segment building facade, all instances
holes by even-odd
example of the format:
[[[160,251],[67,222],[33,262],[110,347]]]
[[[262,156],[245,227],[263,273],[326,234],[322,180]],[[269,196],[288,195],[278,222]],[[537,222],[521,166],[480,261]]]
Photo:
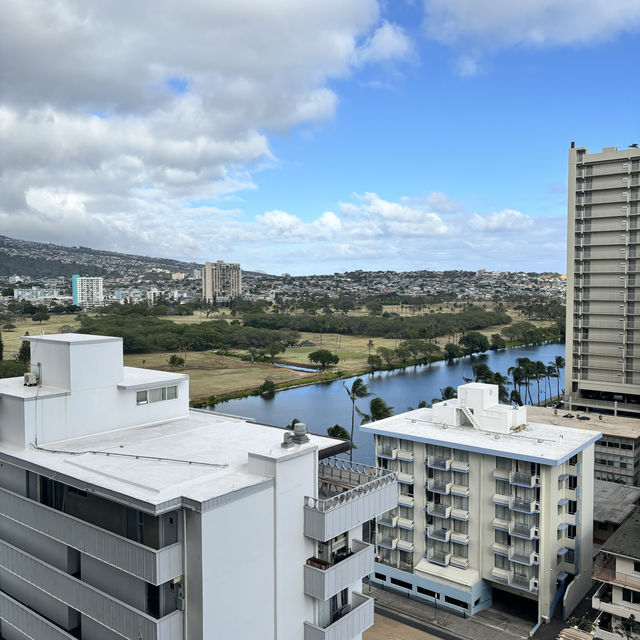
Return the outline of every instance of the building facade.
[[[41,301],[49,299],[56,299],[60,297],[58,289],[50,288],[31,287],[27,289],[14,289],[14,300]]]
[[[85,277],[77,275],[72,275],[72,290],[73,304],[80,306],[98,306],[104,304],[103,285],[103,277]]]
[[[210,302],[227,302],[231,299],[242,295],[242,273],[240,264],[236,263],[227,263],[219,260],[214,263],[210,262],[206,262],[202,273],[202,296],[205,301]]]
[[[458,398],[365,425],[360,428],[375,435],[377,465],[398,472],[398,507],[377,519],[375,582],[469,616],[490,606],[497,589],[528,598],[541,623],[552,616],[555,610],[567,616],[591,584],[592,555],[594,443],[600,435],[527,421],[526,408],[498,404],[498,386],[473,383],[458,387]]]
[[[214,413],[190,410],[187,375],[123,367],[121,338],[62,334],[30,337],[32,370],[25,378],[0,379],[0,637],[9,640],[32,638],[47,640],[184,640],[188,638],[255,638],[277,640],[360,639],[363,631],[373,623],[373,600],[362,593],[362,578],[373,570],[374,547],[362,540],[362,524],[396,505],[397,489],[395,473],[337,460],[331,456],[346,449],[345,442],[308,434],[299,424],[293,432]]]
[[[569,154],[566,356],[566,399],[571,408],[594,408],[637,415],[640,411],[640,260],[638,229],[640,194],[640,150],[631,148],[622,150],[610,146],[599,153],[590,153],[586,148],[577,148],[572,144]]]
[[[593,632],[598,640],[640,639],[640,509],[636,509],[609,539],[603,545],[596,558],[593,578],[601,584],[592,598],[592,607],[599,612]]]

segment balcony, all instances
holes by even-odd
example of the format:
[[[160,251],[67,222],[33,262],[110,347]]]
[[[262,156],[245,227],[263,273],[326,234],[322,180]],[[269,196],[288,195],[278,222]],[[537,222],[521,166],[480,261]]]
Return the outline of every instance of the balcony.
[[[468,545],[469,537],[467,533],[458,532],[454,530],[451,534],[451,541],[458,544],[464,545]]]
[[[414,549],[414,543],[410,541],[400,539],[398,542],[397,548],[401,551],[412,553]]]
[[[398,483],[403,484],[413,485],[414,483],[414,476],[411,474],[399,472],[397,474],[397,479]]]
[[[392,460],[395,460],[397,457],[397,453],[398,449],[391,447],[378,446],[376,451],[376,455],[381,458]]]
[[[509,483],[513,485],[519,486],[530,487],[540,487],[540,477],[536,475],[514,471],[509,474]]]
[[[412,462],[414,459],[414,452],[406,449],[399,448],[397,451],[397,459],[403,461],[407,461]]]
[[[493,553],[497,555],[507,556],[509,547],[505,544],[495,543],[493,543],[492,548]]]
[[[453,566],[464,569],[467,569],[469,565],[469,561],[468,558],[452,555],[450,561],[450,565]]]
[[[374,600],[357,592],[352,592],[352,603],[339,611],[329,625],[325,627],[321,627],[308,622],[304,622],[304,640],[341,640],[357,636],[373,625],[374,619]]]
[[[451,513],[451,505],[437,504],[433,502],[428,502],[427,504],[426,511],[428,515],[435,516],[441,518],[448,518]]]
[[[501,480],[506,480],[508,481],[510,477],[510,471],[506,469],[505,469],[498,468],[494,469],[493,474],[494,479]]]
[[[48,640],[75,640],[75,636],[70,635],[59,627],[49,621],[4,593],[0,592],[0,618],[23,635],[24,637],[33,638],[45,638]]]
[[[397,548],[398,540],[398,536],[394,535],[378,534],[376,537],[376,546],[391,550],[395,550]]]
[[[304,593],[322,601],[329,598],[373,572],[374,558],[374,547],[361,541],[353,540],[350,554],[332,565],[323,562],[315,558],[310,558],[304,566]]]
[[[636,590],[640,590],[640,574],[636,575],[627,574],[616,570],[616,559],[612,556],[607,556],[601,551],[594,566],[593,578],[600,581]]]
[[[469,473],[469,462],[467,461],[455,460],[455,459],[451,461],[451,470],[462,473]]]
[[[511,497],[510,495],[494,494],[493,499],[493,503],[498,505],[505,506],[509,507]]]
[[[467,509],[455,508],[451,508],[451,518],[464,521],[468,521],[469,517],[469,512]]]
[[[529,576],[518,574],[513,572],[509,572],[508,582],[509,586],[526,591],[530,592],[537,591],[537,579],[533,576]]]
[[[83,553],[155,585],[160,585],[183,574],[183,548],[181,542],[157,550],[133,541],[4,489],[0,489],[0,497],[3,515],[48,537],[71,547]]]
[[[87,616],[113,632],[130,640],[137,640],[141,637],[150,640],[180,640],[183,636],[183,611],[175,611],[162,618],[157,619],[139,610],[40,560],[3,541],[0,541],[0,566],[14,576],[47,594],[52,595],[61,602]]]
[[[428,538],[436,540],[442,542],[449,542],[451,538],[452,529],[448,527],[430,525],[427,527],[426,534]]]
[[[398,502],[397,487],[395,472],[331,458],[321,461],[318,466],[319,480],[319,497],[304,497],[304,534],[309,537],[324,542],[361,524],[395,508]]]
[[[452,461],[450,457],[428,456],[426,464],[429,468],[446,471],[450,471]]]
[[[449,566],[451,558],[451,553],[446,552],[442,551],[428,550],[425,556],[429,562],[443,566]]]
[[[527,566],[531,566],[538,563],[538,554],[533,550],[527,552],[526,550],[519,549],[511,545],[508,550],[508,559],[513,562]]]
[[[497,567],[493,567],[491,572],[492,576],[498,580],[502,581],[507,582],[509,578],[509,574],[508,570],[502,569]]]
[[[492,521],[492,527],[495,529],[505,531],[509,531],[513,523],[510,523],[510,521],[494,518]]]
[[[539,511],[539,506],[538,502],[534,499],[528,499],[517,497],[511,497],[509,501],[509,508],[514,511],[522,512],[527,513],[534,513]]]
[[[521,538],[528,539],[533,539],[538,537],[538,530],[536,526],[526,524],[522,523],[511,522],[508,527],[508,531],[510,535]]]
[[[400,494],[397,498],[398,505],[406,507],[413,508],[414,504],[414,496],[407,494]]]
[[[456,484],[452,484],[450,492],[453,495],[463,497],[469,497],[469,487],[464,485]]]
[[[639,610],[638,606],[624,601],[613,602],[612,595],[612,587],[608,584],[602,584],[592,598],[592,608],[598,610],[623,618],[628,619],[631,615],[638,616]]]
[[[391,528],[396,527],[398,522],[398,516],[387,513],[381,516],[376,519],[377,524],[380,525]]]
[[[444,495],[446,495],[450,493],[452,485],[452,482],[448,482],[431,478],[427,479],[427,489],[432,492]]]
[[[404,518],[399,518],[398,521],[398,528],[408,530],[413,530],[414,526],[414,522],[412,519]]]

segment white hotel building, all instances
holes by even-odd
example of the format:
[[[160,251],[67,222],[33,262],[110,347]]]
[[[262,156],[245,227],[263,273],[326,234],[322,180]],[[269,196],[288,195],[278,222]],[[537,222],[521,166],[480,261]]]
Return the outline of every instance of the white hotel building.
[[[566,617],[591,585],[592,557],[594,444],[601,434],[527,421],[526,408],[498,404],[498,386],[473,383],[458,387],[458,398],[361,426],[362,430],[375,434],[377,465],[398,472],[398,506],[377,520],[375,582],[469,616],[490,606],[497,589],[537,601],[538,624],[551,617],[556,609]]]
[[[0,381],[0,636],[5,640],[76,640],[199,640],[217,638],[259,638],[263,640],[346,640],[359,637],[373,622],[373,600],[362,593],[362,578],[373,570],[374,548],[362,541],[362,524],[395,506],[398,494],[394,472],[336,461],[328,456],[344,450],[346,443],[308,434],[298,425],[296,433],[210,412],[189,410],[188,379],[185,375],[124,367],[120,338],[68,334],[31,337],[32,375]]]

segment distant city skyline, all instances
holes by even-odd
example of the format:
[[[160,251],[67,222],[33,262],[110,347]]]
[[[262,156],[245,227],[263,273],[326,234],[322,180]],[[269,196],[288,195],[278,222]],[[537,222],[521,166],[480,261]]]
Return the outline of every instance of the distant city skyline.
[[[3,90],[0,99],[0,230],[11,237],[200,262],[215,258],[271,273],[318,274],[356,270],[479,269],[565,272],[566,258],[567,155],[571,140],[595,152],[606,146],[640,143],[640,122],[634,109],[640,90],[629,78],[629,61],[640,57],[640,5],[634,0],[556,0],[507,3],[496,0],[432,0],[385,3],[370,0],[262,3],[257,1],[207,3],[203,0],[162,4],[155,12],[120,2],[87,6],[68,0],[57,3],[9,1],[0,49]]]

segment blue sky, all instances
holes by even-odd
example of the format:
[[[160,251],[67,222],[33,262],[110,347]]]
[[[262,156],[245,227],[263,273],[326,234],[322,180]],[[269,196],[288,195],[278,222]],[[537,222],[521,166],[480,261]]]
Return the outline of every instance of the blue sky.
[[[435,0],[377,3],[373,0],[262,3],[257,0],[212,3],[190,0],[179,9],[171,0],[160,2],[155,15],[130,16],[125,2],[99,3],[89,9],[73,0],[27,8],[16,0],[2,60],[19,60],[18,68],[3,69],[7,78],[0,109],[0,225],[3,233],[25,238],[194,260],[223,259],[275,273],[325,273],[355,269],[436,269],[565,270],[567,153],[571,140],[591,150],[640,142],[639,91],[632,62],[640,59],[640,4],[633,0]],[[51,56],[62,41],[66,49]]]

